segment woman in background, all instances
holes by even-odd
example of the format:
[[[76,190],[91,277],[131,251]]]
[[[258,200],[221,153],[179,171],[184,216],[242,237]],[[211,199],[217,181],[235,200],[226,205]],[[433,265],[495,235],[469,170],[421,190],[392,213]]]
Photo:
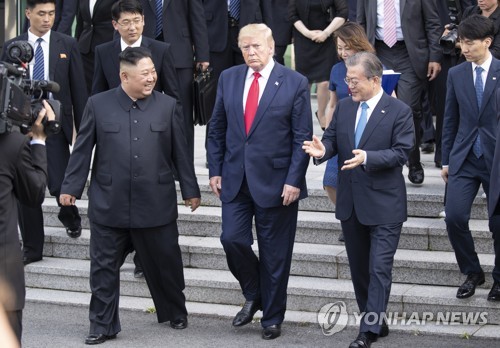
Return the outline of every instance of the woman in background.
[[[345,60],[356,53],[363,51],[374,53],[376,52],[369,42],[362,26],[353,22],[347,22],[334,33],[334,41],[336,42],[337,52],[341,61],[334,65],[331,70],[329,84],[330,96],[326,112],[326,126],[328,126],[332,120],[337,101],[350,95],[345,79],[347,70]],[[326,167],[323,181],[323,185],[331,202],[336,205],[336,192],[338,173],[338,155],[328,160]],[[339,237],[339,241],[343,241],[342,232]]]
[[[328,39],[334,31],[340,27],[346,20],[348,15],[348,9],[347,0],[289,0],[289,20],[294,24],[294,30],[293,34],[296,70],[300,73],[308,78],[309,83],[309,87],[316,82],[318,109],[315,114],[323,130],[326,126],[325,112],[328,102],[328,79],[331,67],[337,62],[334,42]]]

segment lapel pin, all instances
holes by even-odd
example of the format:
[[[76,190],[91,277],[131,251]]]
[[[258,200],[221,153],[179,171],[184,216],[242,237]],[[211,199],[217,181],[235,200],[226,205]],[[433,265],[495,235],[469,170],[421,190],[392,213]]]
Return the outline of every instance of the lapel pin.
[[[496,80],[496,77],[492,77],[493,80]]]
[[[279,84],[278,80],[277,82],[276,80],[275,85],[278,86]]]
[[[381,110],[382,113],[385,113],[385,110]]]
[[[64,59],[68,58],[67,57],[65,53],[60,53],[60,58]]]

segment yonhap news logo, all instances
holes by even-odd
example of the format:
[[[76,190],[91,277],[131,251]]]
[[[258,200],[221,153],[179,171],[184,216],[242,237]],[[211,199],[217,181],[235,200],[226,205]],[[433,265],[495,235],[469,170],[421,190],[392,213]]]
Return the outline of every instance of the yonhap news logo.
[[[369,325],[382,325],[384,322],[391,326],[422,326],[429,324],[436,326],[475,325],[483,326],[482,325],[488,324],[488,312],[469,312],[449,311],[427,312],[389,312],[385,313],[363,312],[356,312],[348,313],[346,303],[342,301],[325,304],[318,312],[317,317],[318,323],[322,330],[322,333],[326,336],[331,336],[345,329],[348,324],[359,327],[362,321]]]
[[[347,307],[344,301],[339,301],[334,303],[329,303],[323,306],[319,311],[317,316],[318,318],[318,323],[320,326],[324,335],[326,336],[330,336],[343,330],[346,326],[348,322],[349,316],[348,318]]]

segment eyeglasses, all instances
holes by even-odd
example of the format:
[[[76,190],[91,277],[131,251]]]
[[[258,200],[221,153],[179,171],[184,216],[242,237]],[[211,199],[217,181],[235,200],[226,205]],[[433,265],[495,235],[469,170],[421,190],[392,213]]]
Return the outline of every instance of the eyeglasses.
[[[122,21],[121,23],[117,21],[118,24],[123,28],[129,28],[133,25],[137,27],[137,26],[141,25],[143,21],[142,18],[136,18],[132,20],[128,20],[128,19]]]
[[[357,79],[351,79],[347,77],[345,79],[344,77],[344,82],[350,87],[355,87],[357,86],[359,82],[364,81],[366,81],[365,80],[361,80],[361,81]],[[373,77],[368,77],[365,79],[368,80],[369,80]]]

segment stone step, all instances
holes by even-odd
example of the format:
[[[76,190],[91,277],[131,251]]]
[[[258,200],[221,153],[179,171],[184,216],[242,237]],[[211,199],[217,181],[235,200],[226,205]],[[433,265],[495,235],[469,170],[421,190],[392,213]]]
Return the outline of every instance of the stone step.
[[[475,295],[469,299],[461,300],[455,298],[456,287],[393,283],[387,311],[391,313],[408,313],[417,312],[421,316],[425,313],[432,313],[436,318],[439,312],[466,312],[471,313],[486,312],[488,324],[500,325],[500,303],[490,302],[486,300],[488,289],[477,289]],[[337,279],[297,276],[291,276],[288,285],[288,295],[287,308],[291,311],[296,311],[316,313],[326,304],[338,301],[344,302],[348,313],[358,312],[351,281],[347,279]],[[26,279],[26,287],[35,288],[89,293],[88,279],[90,264],[88,260],[65,259],[48,257],[39,262],[31,264],[25,267]],[[239,285],[229,271],[185,268],[184,271],[186,287],[184,291],[187,301],[192,302],[238,306],[244,301]],[[133,265],[126,264],[122,267],[120,292],[122,296],[149,298],[150,294],[144,279],[135,279],[132,274]]]
[[[443,251],[453,251],[448,238],[444,218],[425,218],[411,217],[404,223],[399,245],[400,249]],[[337,240],[341,230],[340,223],[332,212],[299,211],[296,238],[296,242],[333,245],[344,245]],[[178,206],[179,214],[178,223],[180,235],[185,235],[211,237],[219,237],[221,232],[221,212],[219,207],[200,207],[194,213],[182,205]],[[470,226],[475,242],[476,252],[486,254],[493,253],[493,243],[487,220],[470,220]],[[46,198],[43,206],[45,223],[46,227],[63,227],[57,217],[59,209],[54,198]],[[82,226],[88,229],[87,207],[88,201],[82,200],[77,202],[82,219]]]
[[[403,249],[398,249],[394,263],[393,278],[395,282],[411,284],[446,285],[453,285],[457,286],[463,282],[464,276],[459,272],[454,253],[443,251],[418,251]],[[292,275],[339,279],[350,279],[351,275],[346,252],[343,245],[314,244],[295,242],[291,270]],[[204,269],[228,270],[225,254],[221,244],[219,238],[181,235],[179,241],[183,257],[184,267]],[[77,239],[68,238],[63,229],[52,228],[46,231],[47,236],[44,253],[46,257],[52,257],[74,259],[89,259],[89,240],[90,234],[89,230],[84,230],[81,237]],[[494,263],[494,254],[479,254],[482,267],[486,274],[486,281],[482,288],[491,288],[492,282],[491,274]],[[258,254],[257,242],[253,247]],[[126,261],[131,262],[131,257]]]
[[[456,323],[450,324],[436,321],[432,322],[428,320],[424,323],[411,323],[402,320],[389,322],[391,332],[408,332],[414,334],[419,334],[439,336],[465,336],[496,339],[500,338],[500,331],[498,325],[492,324],[481,325],[477,324],[464,324]],[[88,307],[90,300],[90,293],[34,288],[27,288],[26,300],[30,302],[47,303],[68,306]],[[193,302],[187,301],[186,305],[189,315],[198,315],[227,318],[229,324],[236,313],[240,310],[240,306]],[[148,297],[122,296],[120,298],[120,311],[134,311],[147,312],[154,307],[152,299]],[[314,312],[287,310],[285,317],[285,324],[293,322],[303,324],[316,325],[320,331],[319,323],[321,319],[319,314]],[[355,328],[359,326],[356,322],[355,317],[352,313],[342,314],[338,321],[347,323],[347,327]],[[263,312],[259,311],[254,315],[254,321],[258,322],[261,318]]]
[[[420,186],[408,184],[407,188],[408,214],[411,217],[439,217],[440,212],[444,211],[444,184],[435,182],[426,186]],[[317,181],[308,188],[309,197],[300,201],[299,209],[305,211],[331,212],[335,210],[335,206],[331,203],[322,187],[317,188]],[[212,192],[208,184],[208,176],[204,174],[198,174],[198,180],[202,197],[202,205],[215,207],[221,205],[220,201]],[[474,202],[471,214],[471,219],[488,219],[487,213],[486,200],[482,195],[482,190],[480,190]],[[182,201],[179,184],[176,183],[178,198],[178,202]],[[82,196],[82,200],[88,200],[86,188]],[[47,190],[46,197],[51,197]]]

